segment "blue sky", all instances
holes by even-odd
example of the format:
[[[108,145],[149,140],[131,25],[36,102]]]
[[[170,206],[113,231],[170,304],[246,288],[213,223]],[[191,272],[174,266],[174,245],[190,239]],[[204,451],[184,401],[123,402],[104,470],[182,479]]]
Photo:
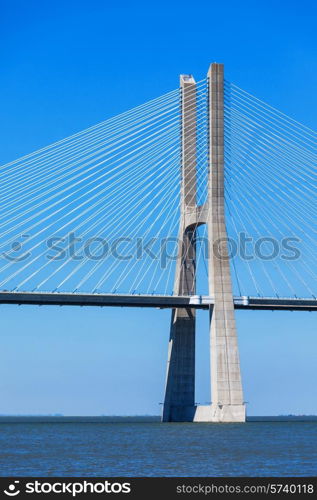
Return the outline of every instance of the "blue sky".
[[[121,2],[92,0],[71,2],[3,1],[1,7],[1,75],[0,84],[1,120],[0,125],[1,163],[7,162],[177,87],[180,73],[192,73],[199,79],[204,77],[211,61],[225,62],[227,79],[316,130],[317,74],[315,22],[317,9],[313,1],[220,2]],[[127,414],[158,413],[163,396],[170,312],[153,310],[58,308],[1,306],[0,377],[1,413]],[[311,313],[237,312],[237,318],[244,387],[249,414],[317,413],[317,403],[315,387],[317,359],[316,317]],[[197,402],[209,401],[207,345],[208,341],[207,314],[201,313],[198,322],[198,339]]]

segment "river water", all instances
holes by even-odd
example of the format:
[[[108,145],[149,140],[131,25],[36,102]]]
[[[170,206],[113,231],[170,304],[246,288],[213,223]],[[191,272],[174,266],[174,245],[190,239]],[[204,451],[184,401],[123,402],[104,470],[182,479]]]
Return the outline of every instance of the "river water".
[[[160,423],[157,418],[75,417],[36,417],[28,418],[0,417],[0,476],[186,476],[312,476],[317,475],[317,418],[306,419],[254,418],[243,424],[174,423],[170,424]]]

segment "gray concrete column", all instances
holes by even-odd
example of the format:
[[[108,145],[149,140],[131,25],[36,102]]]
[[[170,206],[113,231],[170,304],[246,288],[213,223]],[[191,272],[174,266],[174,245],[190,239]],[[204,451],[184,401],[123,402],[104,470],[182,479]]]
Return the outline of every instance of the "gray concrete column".
[[[224,65],[215,63],[210,66],[208,74],[209,86],[209,163],[210,167],[208,193],[209,212],[208,225],[209,242],[211,246],[209,258],[209,294],[214,297],[214,307],[211,313],[210,339],[211,345],[211,377],[212,397],[211,416],[213,421],[245,421],[245,410],[242,387],[232,289],[229,257],[228,259],[227,236],[225,222],[224,183]]]
[[[175,276],[174,291],[175,295],[190,295],[195,293],[195,268],[196,250],[195,237],[196,225],[187,223],[189,219],[196,210],[196,82],[191,76],[181,75],[181,143],[182,147],[181,156],[181,207],[179,237],[179,249]],[[172,314],[169,344],[165,394],[162,421],[192,421],[195,411],[195,309],[173,309]]]

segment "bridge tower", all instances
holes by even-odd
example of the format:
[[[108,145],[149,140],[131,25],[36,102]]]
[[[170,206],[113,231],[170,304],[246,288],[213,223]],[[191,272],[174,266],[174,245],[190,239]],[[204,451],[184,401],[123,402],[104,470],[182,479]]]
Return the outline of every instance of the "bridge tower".
[[[209,295],[213,298],[214,305],[210,307],[210,347],[212,402],[209,406],[195,405],[195,311],[190,308],[172,310],[165,393],[162,420],[166,422],[192,421],[219,422],[245,422],[245,416],[234,310],[224,211],[224,68],[222,64],[213,63],[208,70],[209,152],[208,197],[205,205],[198,206],[196,202],[196,84],[193,76],[181,75],[180,79],[181,91],[181,138],[182,142],[181,161],[182,174],[181,197],[181,210],[179,234],[180,245],[176,267],[174,293],[178,295],[195,295],[195,281],[196,233],[197,227],[202,224],[207,224],[209,247],[208,272]]]

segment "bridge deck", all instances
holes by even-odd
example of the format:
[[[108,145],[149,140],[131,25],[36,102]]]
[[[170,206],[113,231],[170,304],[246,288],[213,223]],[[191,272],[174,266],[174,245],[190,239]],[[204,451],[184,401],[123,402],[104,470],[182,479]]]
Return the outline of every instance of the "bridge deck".
[[[213,303],[212,297],[202,295],[188,296],[141,295],[103,294],[66,293],[48,292],[16,292],[2,291],[0,294],[0,304],[31,304],[35,305],[84,306],[98,306],[103,307],[107,306],[130,307],[178,308],[189,307],[197,309],[208,309]],[[310,311],[317,310],[317,300],[312,298],[285,298],[263,297],[249,297],[235,297],[234,300],[235,309],[272,310],[299,310]]]

